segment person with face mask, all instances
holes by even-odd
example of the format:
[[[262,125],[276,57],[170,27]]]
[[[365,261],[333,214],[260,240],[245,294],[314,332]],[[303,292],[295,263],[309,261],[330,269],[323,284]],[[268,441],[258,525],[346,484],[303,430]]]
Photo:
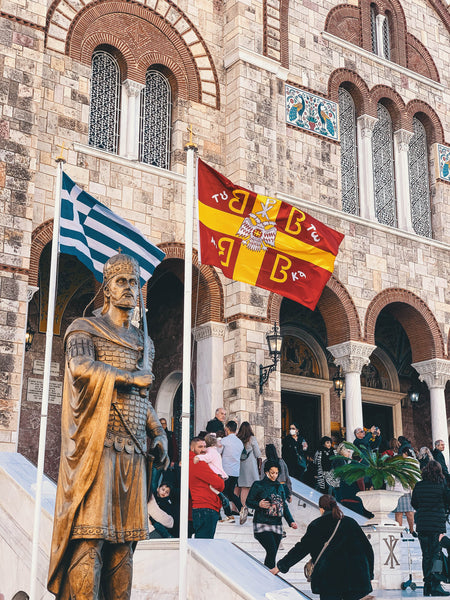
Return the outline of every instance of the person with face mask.
[[[301,480],[307,466],[306,457],[305,455],[308,445],[304,438],[300,434],[296,424],[290,424],[289,433],[282,441],[282,458],[286,463],[291,477]]]

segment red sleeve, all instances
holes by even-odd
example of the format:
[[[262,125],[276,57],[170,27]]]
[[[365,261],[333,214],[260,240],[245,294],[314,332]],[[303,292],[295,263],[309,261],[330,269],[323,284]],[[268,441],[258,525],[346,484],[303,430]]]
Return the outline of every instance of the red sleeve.
[[[196,465],[190,465],[191,469],[194,466],[195,470],[195,476],[200,480],[212,486],[218,490],[223,491],[225,484],[224,480],[218,475],[214,473],[208,465],[204,462],[200,461]]]

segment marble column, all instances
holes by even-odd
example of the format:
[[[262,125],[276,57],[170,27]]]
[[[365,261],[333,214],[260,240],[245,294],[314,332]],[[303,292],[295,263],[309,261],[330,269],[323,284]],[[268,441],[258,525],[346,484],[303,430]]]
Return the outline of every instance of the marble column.
[[[394,159],[396,168],[395,171],[395,183],[397,203],[398,226],[402,231],[413,232],[412,224],[410,198],[409,173],[408,153],[410,140],[414,134],[409,131],[401,129],[394,132]]]
[[[226,325],[222,323],[209,321],[193,330],[194,339],[197,343],[196,403],[195,416],[195,431],[197,432],[205,429],[207,422],[214,417],[216,408],[223,407],[224,355],[223,343]]]
[[[139,139],[140,101],[140,92],[145,86],[133,80],[128,79],[123,82],[122,87],[121,112],[120,137],[120,155],[131,160],[137,160],[139,156]]]
[[[430,399],[431,421],[432,437],[433,449],[435,441],[440,439],[445,442],[445,448],[444,453],[447,465],[449,465],[449,442],[445,393],[446,384],[450,377],[450,361],[443,359],[432,359],[412,364],[412,366],[419,374],[420,380],[426,383],[430,391]]]
[[[344,373],[345,379],[345,417],[346,437],[347,441],[353,442],[354,438],[354,428],[363,426],[362,398],[361,391],[361,382],[360,377],[363,366],[369,364],[369,358],[377,346],[361,342],[352,341],[348,341],[327,348],[333,356],[335,364],[341,367]]]
[[[358,169],[358,173],[360,197],[360,216],[376,222],[374,200],[373,173],[372,146],[372,141],[373,129],[378,119],[366,114],[358,117],[357,122]]]

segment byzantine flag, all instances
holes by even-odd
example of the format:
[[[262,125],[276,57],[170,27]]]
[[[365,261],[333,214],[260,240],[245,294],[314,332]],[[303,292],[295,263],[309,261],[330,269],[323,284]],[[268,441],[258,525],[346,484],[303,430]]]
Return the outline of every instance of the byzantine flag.
[[[239,187],[199,159],[198,168],[199,225],[201,262],[219,267],[226,277],[272,291],[314,310],[324,287],[333,271],[335,259],[344,235],[330,228],[298,208],[275,198],[258,194]]]

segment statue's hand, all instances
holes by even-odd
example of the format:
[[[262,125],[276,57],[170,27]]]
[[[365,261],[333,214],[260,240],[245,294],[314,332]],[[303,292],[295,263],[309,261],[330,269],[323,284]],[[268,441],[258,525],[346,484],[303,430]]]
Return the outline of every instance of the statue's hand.
[[[141,370],[133,371],[132,375],[133,381],[133,385],[139,388],[143,388],[147,389],[151,386],[154,377],[152,371],[149,369],[145,369]]]
[[[167,439],[166,433],[156,436],[153,440],[151,445],[151,449],[156,451],[154,452],[155,458],[154,463],[154,467],[160,470],[166,470],[170,464],[170,460],[168,456]]]

